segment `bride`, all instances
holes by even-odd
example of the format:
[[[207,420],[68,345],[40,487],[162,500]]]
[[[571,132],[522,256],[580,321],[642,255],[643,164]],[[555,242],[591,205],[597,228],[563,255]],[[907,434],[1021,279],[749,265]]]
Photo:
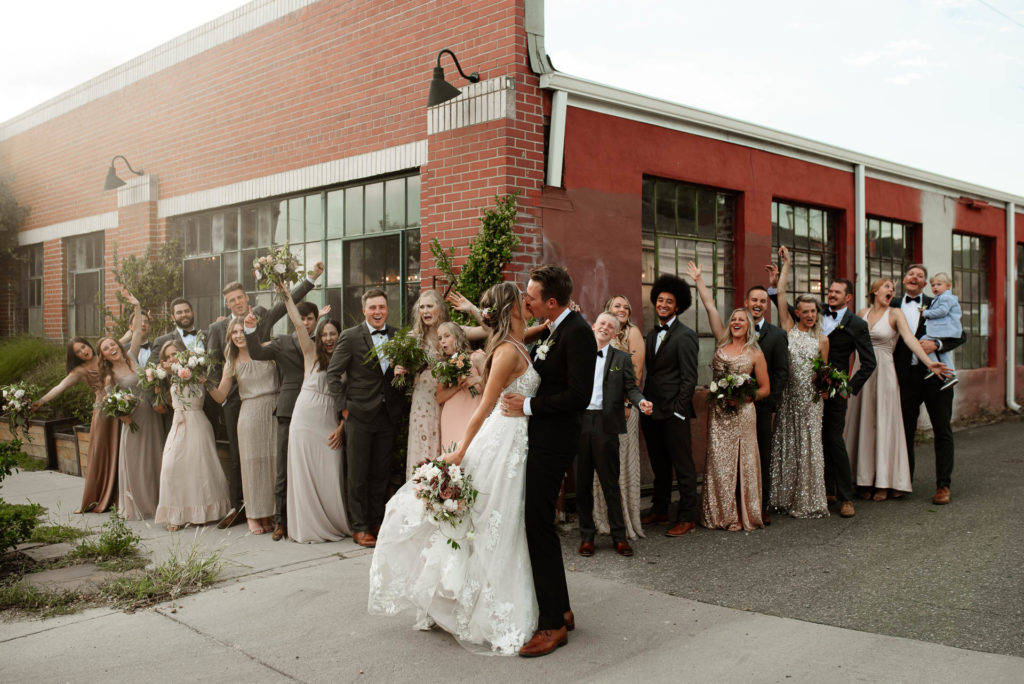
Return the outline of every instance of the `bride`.
[[[458,450],[444,459],[463,466],[479,493],[470,515],[470,524],[462,523],[458,530],[437,526],[425,513],[423,501],[417,498],[411,483],[406,483],[388,503],[371,564],[368,610],[371,614],[393,615],[413,607],[416,612],[415,628],[427,629],[435,624],[454,635],[465,647],[485,647],[487,653],[513,656],[535,631],[538,613],[524,526],[524,498],[528,418],[503,416],[498,405],[499,396],[510,392],[532,397],[541,383],[522,342],[526,322],[520,291],[513,283],[500,283],[486,291],[480,301],[485,312],[484,324],[489,330],[483,396]],[[458,537],[460,548],[454,549],[447,544],[448,536]]]

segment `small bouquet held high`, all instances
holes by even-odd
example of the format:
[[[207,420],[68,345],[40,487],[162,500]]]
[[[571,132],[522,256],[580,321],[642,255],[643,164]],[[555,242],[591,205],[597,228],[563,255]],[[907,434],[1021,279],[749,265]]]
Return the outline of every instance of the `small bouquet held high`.
[[[708,401],[716,403],[726,411],[735,412],[741,404],[752,401],[756,398],[758,387],[757,379],[747,373],[732,373],[724,376],[710,383],[709,388]]]
[[[297,256],[290,252],[287,243],[283,247],[271,250],[267,255],[253,259],[254,274],[258,288],[262,290],[271,289],[277,289],[278,284],[287,290],[289,286],[299,282],[303,276],[299,270],[300,266]]]
[[[431,371],[432,376],[446,387],[451,387],[457,385],[462,377],[468,377],[473,369],[469,352],[457,352],[448,357],[438,360],[434,365]],[[471,396],[477,396],[478,392],[473,386],[469,388]]]
[[[7,421],[12,435],[16,435],[19,428],[28,440],[29,438],[27,430],[29,416],[31,412],[32,403],[39,394],[39,389],[22,381],[14,384],[3,386],[2,390],[3,406],[2,410],[6,415]]]
[[[101,408],[104,415],[118,419],[128,418],[128,420],[123,420],[128,426],[132,433],[138,432],[139,426],[130,418],[138,405],[140,400],[131,390],[119,387],[112,390],[103,401]]]
[[[205,351],[204,346],[197,344],[192,348],[177,352],[177,360],[171,365],[172,373],[170,379],[172,383],[184,386],[202,384],[210,373],[215,363],[214,358]]]
[[[422,463],[415,469],[411,480],[417,497],[424,502],[425,512],[437,526],[445,524],[455,527],[468,516],[479,493],[472,485],[472,477],[465,473],[460,465],[450,464],[440,458]],[[454,539],[448,536],[447,543],[454,549],[459,549],[461,545]],[[472,539],[474,533],[470,529],[465,538]]]
[[[406,375],[415,373],[429,362],[426,351],[422,348],[418,337],[411,333],[411,329],[407,326],[396,332],[391,339],[383,343],[379,350],[372,345],[364,357],[364,364],[379,363],[382,357],[390,364],[404,367],[409,372],[405,375],[395,375],[391,385],[396,388],[406,388]]]
[[[818,401],[820,397],[833,398],[837,395],[844,399],[849,397],[852,393],[848,374],[835,368],[819,357],[811,361],[813,373],[813,381],[816,391],[814,401]]]
[[[166,399],[163,390],[166,386],[168,374],[161,366],[153,363],[149,363],[144,367],[139,366],[136,370],[136,375],[139,380],[139,387],[153,394],[156,405],[161,406],[166,406]]]

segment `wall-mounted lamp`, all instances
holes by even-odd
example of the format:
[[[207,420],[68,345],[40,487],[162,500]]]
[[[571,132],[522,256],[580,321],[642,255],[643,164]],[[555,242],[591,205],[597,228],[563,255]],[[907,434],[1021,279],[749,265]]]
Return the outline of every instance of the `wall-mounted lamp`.
[[[441,56],[446,53],[450,55],[460,75],[473,84],[481,80],[478,71],[467,75],[463,72],[454,53],[448,49],[442,49],[437,55],[437,64],[433,69],[433,75],[431,80],[427,106],[431,107],[445,102],[458,96],[461,91],[445,81],[444,70],[441,64]]]
[[[107,174],[104,185],[104,191],[115,189],[120,187],[126,185],[125,181],[121,180],[116,174],[114,163],[120,157],[125,163],[129,170],[137,175],[141,176],[145,173],[141,169],[137,171],[133,169],[127,159],[122,155],[117,155],[112,158]]]

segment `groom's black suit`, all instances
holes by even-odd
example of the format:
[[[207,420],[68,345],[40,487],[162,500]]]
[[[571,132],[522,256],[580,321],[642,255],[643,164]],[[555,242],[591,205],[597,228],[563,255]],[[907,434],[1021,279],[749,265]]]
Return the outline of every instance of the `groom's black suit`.
[[[597,346],[591,329],[579,314],[570,311],[549,337],[552,342],[544,360],[534,356],[534,367],[542,379],[537,395],[530,400],[529,445],[526,474],[525,511],[525,526],[539,610],[538,630],[560,629],[564,624],[564,614],[570,608],[559,539],[554,525],[556,503],[564,474],[571,463],[579,444],[581,412],[586,409],[591,398]]]

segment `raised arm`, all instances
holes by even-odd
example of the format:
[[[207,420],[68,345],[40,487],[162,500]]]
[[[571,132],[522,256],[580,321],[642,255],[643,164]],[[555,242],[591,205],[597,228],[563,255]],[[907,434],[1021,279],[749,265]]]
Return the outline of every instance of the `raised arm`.
[[[217,386],[211,386],[207,388],[208,393],[218,404],[222,404],[226,400],[234,382],[234,365],[231,361],[227,361],[224,366],[220,381]]]
[[[78,382],[83,380],[80,367],[76,367],[57,385],[44,394],[43,396],[32,403],[32,410],[35,411],[44,404],[54,399]]]
[[[471,316],[478,324],[482,325],[483,321],[481,313],[478,307],[465,297],[458,292],[453,290],[447,295],[446,300],[452,307],[455,310]],[[463,326],[464,331],[471,326]]]
[[[943,375],[944,372],[949,370],[944,364],[930,359],[922,347],[920,342],[911,331],[902,310],[894,308],[890,308],[889,314],[890,318],[890,322],[898,331],[902,339],[907,346],[924,365],[937,375]]]
[[[784,246],[779,248],[778,253],[783,265],[778,274],[777,289],[777,299],[776,303],[779,314],[780,326],[788,332],[792,329],[794,322],[789,310],[787,293],[788,279],[790,268],[790,262],[788,249]]]
[[[311,371],[312,367],[316,360],[316,353],[315,346],[306,329],[296,305],[292,298],[286,294],[288,294],[284,287],[279,285],[278,288],[281,293],[287,313],[289,319],[295,329],[298,342],[301,351],[303,355],[305,372],[307,374]]]
[[[706,310],[712,333],[715,339],[719,339],[725,334],[725,328],[714,301],[714,298],[712,293],[705,283],[702,276],[702,267],[691,261],[687,265],[687,273],[694,282],[698,291],[699,296]]]
[[[126,301],[134,307],[134,312],[131,330],[131,340],[129,350],[132,358],[137,359],[142,343],[142,323],[143,311],[138,299],[129,292],[125,292]]]

